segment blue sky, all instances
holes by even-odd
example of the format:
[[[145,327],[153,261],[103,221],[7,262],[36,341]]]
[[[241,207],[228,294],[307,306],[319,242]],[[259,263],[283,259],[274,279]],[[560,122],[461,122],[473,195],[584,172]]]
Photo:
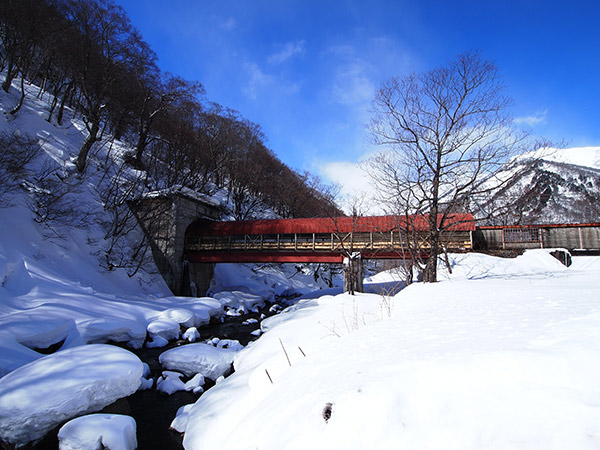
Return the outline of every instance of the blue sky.
[[[513,113],[523,128],[554,141],[564,140],[571,146],[600,146],[600,30],[600,1],[527,1],[427,1],[201,0],[117,0],[157,54],[162,69],[202,83],[210,100],[239,111],[246,118],[261,125],[269,146],[283,162],[300,171],[305,169],[337,182],[359,182],[352,165],[373,150],[364,126],[368,121],[370,104],[380,83],[389,77],[424,71],[440,66],[466,50],[477,49],[499,67],[509,94],[514,100]]]

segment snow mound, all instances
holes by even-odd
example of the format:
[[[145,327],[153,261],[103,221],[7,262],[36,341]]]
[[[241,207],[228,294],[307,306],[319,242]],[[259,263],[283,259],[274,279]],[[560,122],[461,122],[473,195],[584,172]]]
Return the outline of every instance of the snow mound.
[[[58,433],[60,450],[99,450],[103,449],[114,450],[134,450],[137,448],[136,427],[136,421],[131,417],[122,415],[110,414],[91,414],[74,419],[65,424]]]
[[[92,344],[62,351],[36,360],[17,369],[0,379],[0,440],[18,446],[40,439],[49,431],[69,419],[81,414],[100,410],[118,399],[129,396],[137,390],[140,385],[143,372],[142,362],[132,352],[116,347],[103,344]]]
[[[170,308],[160,313],[159,316],[160,319],[166,319],[174,321],[179,324],[184,325],[188,327],[196,326],[196,319],[195,314],[191,311],[187,309],[181,308]]]
[[[225,309],[227,315],[231,315],[236,316],[244,314],[248,312],[256,312],[260,307],[264,306],[265,301],[262,296],[239,291],[225,291],[214,294],[214,298],[220,301]]]
[[[200,374],[209,379],[215,380],[230,371],[236,351],[228,348],[217,348],[211,345],[202,343],[193,343],[168,350],[159,356],[159,361],[162,366],[167,369],[182,372],[188,376]]]
[[[105,343],[110,341],[127,343],[131,348],[141,348],[146,337],[146,330],[141,322],[135,320],[116,317],[100,318],[82,321],[79,326],[82,330],[83,337],[87,343]]]
[[[163,318],[159,318],[154,320],[148,324],[147,329],[148,333],[153,341],[155,341],[157,336],[161,338],[166,341],[179,338],[180,332],[180,324],[172,319]]]
[[[569,269],[561,263],[557,259],[550,255],[551,249],[535,249],[525,251],[525,253],[515,258],[502,258],[478,253],[456,254],[450,254],[449,259],[452,270],[451,275],[444,264],[440,263],[439,268],[439,276],[440,280],[476,279],[514,277],[537,275],[543,276],[549,272],[556,271],[565,271]]]

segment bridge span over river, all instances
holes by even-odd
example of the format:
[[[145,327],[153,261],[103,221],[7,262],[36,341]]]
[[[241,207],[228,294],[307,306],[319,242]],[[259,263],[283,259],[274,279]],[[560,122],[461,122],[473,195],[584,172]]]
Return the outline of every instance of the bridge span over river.
[[[184,254],[187,261],[201,263],[234,262],[309,262],[340,263],[349,256],[360,252],[362,259],[403,259],[410,256],[409,249],[418,250],[422,255],[430,252],[426,236],[429,225],[427,216],[364,216],[352,217],[299,219],[281,219],[228,222],[198,221],[188,227],[185,238]],[[448,251],[461,252],[472,250],[472,232],[476,229],[473,217],[469,214],[455,214],[438,219],[438,224],[445,229],[442,238],[442,244]]]
[[[129,203],[150,243],[154,259],[167,284],[176,295],[203,294],[211,282],[214,262],[307,262],[340,263],[349,255],[360,254],[362,259],[402,259],[410,256],[409,248],[415,251],[415,244],[422,257],[429,253],[427,216],[340,217],[336,218],[262,220],[230,222],[218,221],[220,213],[217,203],[183,188],[175,192],[158,192]],[[527,248],[564,248],[577,252],[600,252],[600,223],[570,224],[537,224],[517,226],[476,226],[471,214],[457,214],[446,217],[439,225],[446,229],[442,235],[442,243],[449,252],[496,251],[513,254]]]

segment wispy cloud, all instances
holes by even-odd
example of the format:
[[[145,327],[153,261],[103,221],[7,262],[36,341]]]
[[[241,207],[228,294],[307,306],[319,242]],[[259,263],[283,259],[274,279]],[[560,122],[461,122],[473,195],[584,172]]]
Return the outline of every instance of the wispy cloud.
[[[237,21],[232,17],[230,17],[220,22],[222,23],[220,24],[222,28],[228,31],[231,31],[235,29],[237,25]]]
[[[244,65],[248,76],[248,81],[243,88],[243,92],[249,99],[254,100],[267,93],[272,97],[282,95],[289,95],[294,94],[300,90],[302,82],[299,82],[286,80],[279,76],[271,74],[265,71],[256,63],[251,62]]]
[[[545,110],[539,111],[532,115],[526,116],[519,116],[514,119],[514,123],[518,125],[524,125],[529,127],[533,127],[537,125],[544,124],[546,123],[547,113],[548,115],[548,111],[546,108]]]
[[[249,79],[247,85],[242,89],[247,97],[253,100],[257,99],[260,91],[264,89],[268,86],[273,83],[273,76],[270,75],[261,70],[261,68],[255,63],[247,63],[246,66],[246,70],[249,75]]]
[[[275,65],[280,64],[288,60],[296,55],[300,55],[304,53],[306,44],[305,40],[299,40],[294,42],[288,42],[283,45],[280,51],[269,56],[268,58],[268,62]]]
[[[370,77],[369,73],[371,69],[371,65],[361,57],[353,46],[349,45],[340,45],[332,47],[327,50],[326,55],[336,61],[335,75],[333,80],[333,84],[330,90],[331,100],[336,103],[346,106],[364,105],[369,102],[373,98],[375,87],[373,82]]]

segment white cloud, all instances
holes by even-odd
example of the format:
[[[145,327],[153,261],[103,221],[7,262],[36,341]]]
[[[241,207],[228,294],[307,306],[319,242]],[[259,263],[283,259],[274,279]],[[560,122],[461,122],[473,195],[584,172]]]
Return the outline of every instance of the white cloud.
[[[267,74],[261,70],[259,66],[255,63],[246,63],[246,69],[249,75],[249,80],[247,84],[243,89],[244,92],[249,99],[255,100],[258,96],[259,92],[269,85],[273,82],[273,78],[271,75]]]
[[[353,203],[358,199],[362,200],[362,207],[366,209],[364,213],[377,213],[377,208],[374,203],[375,189],[368,174],[365,170],[361,168],[359,163],[344,161],[336,161],[338,162],[322,163],[320,166],[321,175],[330,182],[334,183],[339,186],[340,190],[339,201],[340,205],[345,212],[349,214]]]
[[[350,106],[359,104],[363,104],[371,101],[374,95],[375,89],[374,85],[367,75],[365,65],[359,61],[355,61],[339,68],[332,91],[333,100],[336,102],[346,106]]]
[[[334,67],[334,75],[333,84],[330,89],[330,97],[333,102],[346,106],[362,106],[367,104],[372,100],[375,91],[375,87],[369,74],[372,70],[372,65],[358,55],[356,48],[351,45],[346,44],[329,47],[325,52],[324,57],[333,59]]]
[[[302,88],[302,82],[295,81],[286,79],[282,76],[271,74],[265,71],[257,64],[253,62],[245,63],[245,69],[248,75],[248,81],[242,89],[244,93],[249,99],[254,100],[258,99],[262,95],[267,94],[273,98],[281,96],[288,96],[296,93]]]
[[[517,125],[524,125],[529,127],[533,127],[537,125],[544,124],[546,123],[546,119],[548,111],[547,109],[545,110],[539,111],[532,115],[516,117],[513,122]]]
[[[280,51],[269,56],[268,61],[271,64],[280,64],[288,60],[294,56],[303,54],[305,51],[305,45],[306,43],[303,39],[298,41],[285,43]]]

